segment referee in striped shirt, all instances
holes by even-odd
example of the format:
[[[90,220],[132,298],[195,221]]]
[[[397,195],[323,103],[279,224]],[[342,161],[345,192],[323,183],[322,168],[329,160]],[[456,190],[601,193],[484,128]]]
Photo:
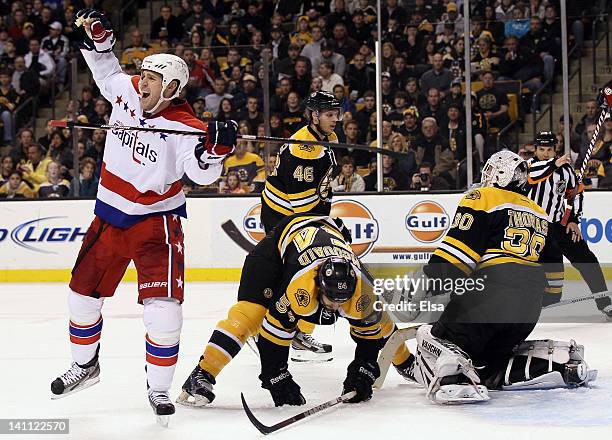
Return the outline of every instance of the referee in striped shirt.
[[[556,248],[552,254],[558,256],[558,260],[553,262],[547,273],[548,284],[543,302],[546,305],[560,301],[563,287],[563,257],[564,255],[581,274],[593,294],[607,290],[605,279],[597,258],[589,248],[581,234],[579,225],[582,213],[584,196],[581,184],[578,193],[574,199],[572,210],[567,226],[560,224],[566,208],[566,196],[579,184],[576,175],[570,164],[569,156],[555,157],[556,137],[552,132],[539,132],[535,142],[535,157],[529,160],[529,175],[528,182],[531,186],[527,195],[547,212],[552,228],[552,239],[550,244]],[[612,320],[612,302],[610,297],[596,299],[597,308],[605,314],[608,320]]]

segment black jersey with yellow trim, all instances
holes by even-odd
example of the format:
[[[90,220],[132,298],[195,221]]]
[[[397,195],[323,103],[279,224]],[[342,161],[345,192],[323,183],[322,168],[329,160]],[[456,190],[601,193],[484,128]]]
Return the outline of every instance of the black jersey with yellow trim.
[[[532,200],[519,193],[495,187],[483,187],[471,191],[465,194],[459,204],[450,227],[444,239],[432,255],[426,273],[430,276],[469,276],[475,271],[500,264],[513,263],[528,266],[539,266],[545,258],[543,252],[548,237],[549,225],[546,212]]]
[[[305,145],[297,143],[283,145],[279,152],[274,170],[267,179],[261,198],[262,207],[261,218],[265,230],[270,231],[283,217],[298,213],[306,214],[311,213],[329,215],[331,208],[332,190],[330,185],[334,168],[337,163],[332,149],[327,146],[319,145]],[[290,137],[291,139],[317,141],[338,142],[335,132],[327,136],[322,135],[309,125],[303,127]]]
[[[281,288],[277,292],[263,321],[259,335],[260,354],[262,358],[262,367],[267,363],[274,366],[287,360],[289,347],[296,332],[298,321],[303,320],[321,325],[333,325],[340,317],[349,320],[351,337],[357,342],[357,351],[361,357],[375,359],[384,341],[393,331],[394,325],[389,316],[384,312],[378,312],[374,309],[375,297],[372,282],[360,271],[361,264],[331,218],[324,216],[301,216],[297,215],[286,219],[276,227],[273,233],[284,264],[285,272]],[[319,299],[317,280],[319,267],[329,256],[338,256],[351,261],[357,275],[357,287],[354,295],[336,311],[325,308]]]

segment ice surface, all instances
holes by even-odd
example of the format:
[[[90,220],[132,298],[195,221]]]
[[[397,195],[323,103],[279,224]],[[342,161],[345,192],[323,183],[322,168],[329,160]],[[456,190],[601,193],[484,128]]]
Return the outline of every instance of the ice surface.
[[[315,336],[334,345],[335,360],[322,364],[291,364],[290,369],[307,399],[306,407],[275,408],[267,391],[260,388],[258,378],[259,360],[248,347],[220,374],[216,388],[217,398],[212,406],[201,409],[178,407],[168,429],[159,427],[146,399],[144,364],[144,328],[141,318],[141,307],[136,302],[136,285],[124,282],[114,298],[106,300],[101,351],[101,383],[64,399],[51,401],[49,383],[69,367],[71,361],[67,332],[67,287],[62,284],[2,284],[0,288],[0,332],[3,348],[0,357],[2,375],[1,418],[70,418],[70,435],[18,436],[24,438],[164,440],[169,439],[237,439],[262,437],[249,422],[241,407],[240,392],[244,393],[256,416],[266,424],[271,424],[339,395],[346,367],[352,358],[354,348],[345,321],[333,327],[318,327]],[[383,388],[369,402],[355,405],[340,405],[274,434],[275,438],[306,439],[463,439],[577,439],[612,438],[612,323],[604,323],[603,316],[598,324],[543,324],[538,326],[533,337],[567,340],[572,338],[585,345],[585,356],[591,367],[599,369],[599,380],[589,389],[491,393],[490,402],[476,405],[440,407],[429,403],[424,397],[423,390],[402,380],[392,369]],[[216,323],[236,299],[236,285],[232,283],[188,283],[184,308],[185,319],[180,352],[172,393],[174,399],[178,394],[182,383],[195,365]],[[565,289],[574,295],[586,294],[583,282],[568,282]],[[595,309],[593,304],[580,303],[570,307]]]

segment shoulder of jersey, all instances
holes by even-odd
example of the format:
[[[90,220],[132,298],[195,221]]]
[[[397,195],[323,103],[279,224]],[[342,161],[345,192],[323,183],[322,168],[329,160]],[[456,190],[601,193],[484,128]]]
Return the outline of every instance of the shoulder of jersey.
[[[358,270],[356,292],[348,303],[344,304],[342,308],[347,318],[358,320],[361,320],[369,316],[372,312],[375,299],[376,299],[373,293],[372,286],[368,283],[363,284],[363,278]]]
[[[288,144],[288,150],[291,155],[303,159],[319,159],[325,155],[325,148],[321,145]],[[290,137],[290,139],[301,140],[315,141],[319,140],[315,136],[310,130],[308,124],[300,129]],[[334,132],[333,137],[337,140]],[[332,141],[332,137],[330,135],[330,141]]]
[[[525,196],[508,190],[494,187],[484,187],[472,190],[465,194],[460,202],[459,206],[470,208],[477,211],[481,211],[490,212],[499,210],[505,207],[512,208],[512,207],[529,209],[542,216],[546,217],[546,212],[532,200]]]
[[[315,280],[318,266],[321,265],[319,261],[312,263],[294,275],[286,290],[286,294],[293,312],[299,316],[307,316],[311,315],[317,310],[318,306],[317,289]]]

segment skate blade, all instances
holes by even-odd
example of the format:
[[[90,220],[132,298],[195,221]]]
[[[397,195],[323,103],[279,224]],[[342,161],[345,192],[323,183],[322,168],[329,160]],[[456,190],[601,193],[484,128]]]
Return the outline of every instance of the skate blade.
[[[481,385],[477,386],[476,390],[474,386],[470,385],[461,386],[455,385],[444,389],[440,389],[431,396],[431,400],[435,403],[440,404],[465,404],[482,402],[489,400],[488,392],[487,388]]]
[[[308,350],[298,350],[292,349],[290,358],[294,362],[319,363],[329,362],[333,360],[333,353],[315,353]]]
[[[156,415],[157,424],[165,428],[168,428],[170,417],[169,415]]]
[[[50,398],[53,400],[57,400],[79,392],[96,384],[99,383],[100,380],[99,376],[94,377],[83,382],[77,387],[68,392],[57,395],[52,393]]]
[[[196,408],[203,407],[211,403],[209,400],[204,397],[199,395],[193,396],[186,392],[187,391],[182,391],[176,400],[176,403],[188,407]]]

